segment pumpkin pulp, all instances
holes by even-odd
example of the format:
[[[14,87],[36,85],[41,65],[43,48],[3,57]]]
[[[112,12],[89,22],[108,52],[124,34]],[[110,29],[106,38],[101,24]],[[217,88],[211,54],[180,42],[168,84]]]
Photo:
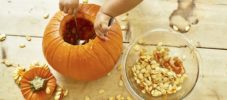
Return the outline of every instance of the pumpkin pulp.
[[[71,18],[67,23],[66,21],[65,30],[63,32],[63,37],[64,41],[70,44],[75,45],[82,45],[88,43],[90,39],[94,39],[96,37],[95,32],[93,27],[93,23],[83,18],[79,18],[75,19],[77,20],[77,25],[74,18]]]

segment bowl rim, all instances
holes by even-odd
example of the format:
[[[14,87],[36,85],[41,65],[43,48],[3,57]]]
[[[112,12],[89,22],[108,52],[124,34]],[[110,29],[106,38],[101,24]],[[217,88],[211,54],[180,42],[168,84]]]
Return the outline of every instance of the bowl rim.
[[[134,99],[135,98],[137,100],[143,100],[145,99],[141,97],[141,96],[137,94],[131,86],[128,79],[127,78],[126,67],[125,63],[126,63],[127,56],[132,48],[137,42],[140,38],[146,36],[150,34],[148,33],[152,34],[156,32],[168,32],[172,34],[177,35],[187,42],[190,47],[192,47],[193,51],[196,56],[196,62],[198,63],[197,68],[197,73],[195,82],[192,87],[188,92],[188,93],[183,96],[179,99],[181,100],[186,97],[192,92],[196,85],[199,78],[200,71],[199,71],[201,64],[201,57],[193,41],[188,38],[180,33],[177,33],[177,32],[162,28],[156,28],[158,29],[154,29],[138,36],[137,38],[133,39],[133,42],[129,43],[129,45],[124,52],[123,55],[121,63],[123,65],[122,74],[122,79],[124,82],[124,84]]]

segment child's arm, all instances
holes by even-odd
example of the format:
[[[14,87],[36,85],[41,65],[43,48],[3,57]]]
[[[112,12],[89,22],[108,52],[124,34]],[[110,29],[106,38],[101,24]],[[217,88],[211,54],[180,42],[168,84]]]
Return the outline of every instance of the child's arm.
[[[110,16],[114,17],[124,13],[130,10],[140,3],[141,2],[144,0],[107,0],[104,4],[103,6],[102,4],[101,10],[102,12]]]
[[[109,22],[112,17],[115,17],[126,12],[130,10],[140,3],[143,0],[107,0],[101,8],[96,17],[96,19],[94,24],[94,28],[96,32],[96,35],[102,39],[104,40],[108,40],[108,38],[106,36],[109,29],[109,25],[108,27]]]

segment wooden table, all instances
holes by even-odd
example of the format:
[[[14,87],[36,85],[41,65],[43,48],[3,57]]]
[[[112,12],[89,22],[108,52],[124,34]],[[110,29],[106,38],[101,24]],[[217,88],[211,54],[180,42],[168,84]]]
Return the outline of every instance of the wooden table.
[[[200,68],[200,72],[199,79],[195,88],[190,95],[185,98],[185,100],[223,100],[227,99],[227,59],[227,12],[227,1],[223,0],[200,0],[196,1],[200,23],[197,25],[193,26],[190,32],[185,34],[184,35],[193,40],[197,44],[202,60],[202,65]],[[58,10],[58,0],[53,1],[43,0],[0,0],[1,11],[0,16],[0,32],[7,34],[7,38],[4,42],[0,43],[6,50],[7,56],[10,61],[27,66],[35,60],[46,63],[45,59],[42,52],[42,35],[45,27],[50,18],[46,20],[43,19],[43,14],[49,13],[50,17]],[[130,39],[124,39],[124,48],[127,48],[128,43],[135,37],[147,31],[160,27],[168,28],[168,18],[170,14],[176,7],[176,0],[143,0],[145,1],[131,11],[129,13],[129,19],[131,35]],[[93,100],[107,100],[108,97],[119,95],[127,96],[131,95],[127,91],[125,87],[118,86],[121,72],[115,68],[111,72],[111,76],[106,76],[98,80],[90,82],[84,82],[74,81],[63,77],[52,69],[51,70],[57,79],[59,84],[62,85],[69,90],[69,95],[64,100],[82,100],[85,96],[89,96]],[[23,97],[18,87],[14,82],[12,76],[14,68],[9,68],[2,64],[0,64],[0,100],[22,100]],[[25,34],[30,34],[32,37],[32,41],[28,42],[24,37]],[[103,0],[93,0],[92,3],[102,4]],[[26,44],[26,48],[19,48],[20,43]],[[101,89],[106,91],[102,94],[97,93]],[[120,64],[121,58],[119,62],[116,66]],[[124,25],[124,22],[120,23]]]

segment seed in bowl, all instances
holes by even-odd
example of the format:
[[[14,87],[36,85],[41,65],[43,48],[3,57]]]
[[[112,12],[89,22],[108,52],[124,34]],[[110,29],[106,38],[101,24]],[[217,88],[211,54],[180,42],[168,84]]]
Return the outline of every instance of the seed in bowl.
[[[158,96],[176,93],[177,91],[181,90],[183,82],[187,76],[185,73],[183,64],[182,60],[177,57],[171,57],[169,54],[170,50],[167,48],[162,47],[162,43],[159,43],[155,49],[150,55],[147,51],[148,50],[142,50],[140,53],[139,58],[135,64],[133,66],[131,70],[133,74],[133,77],[136,83],[140,88],[142,93],[147,94],[149,94],[156,97]]]

